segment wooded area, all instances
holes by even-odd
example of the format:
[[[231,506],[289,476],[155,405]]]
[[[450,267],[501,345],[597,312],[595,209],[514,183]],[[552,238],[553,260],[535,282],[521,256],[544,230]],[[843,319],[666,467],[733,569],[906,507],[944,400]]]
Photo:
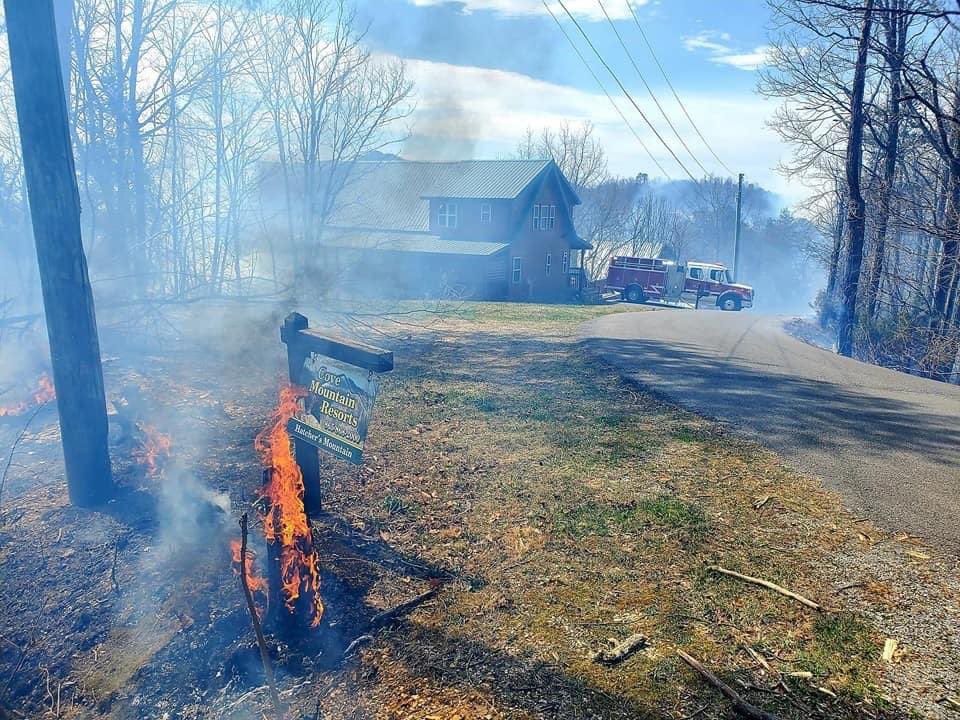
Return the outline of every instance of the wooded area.
[[[879,0],[854,3],[825,0],[771,0],[776,30],[760,91],[784,102],[772,125],[795,150],[784,171],[820,189],[805,208],[825,238],[817,253],[828,269],[827,286],[818,301],[821,325],[837,330],[839,351],[881,364],[939,379],[956,379],[958,354],[958,235],[960,216],[960,87],[957,9],[954,4],[923,0]]]
[[[72,18],[61,38],[72,48],[68,106],[83,210],[83,231],[95,291],[110,304],[139,302],[147,298],[186,299],[271,292],[291,284],[283,268],[297,266],[309,277],[303,245],[314,240],[346,174],[339,169],[403,136],[400,121],[409,113],[411,87],[402,64],[375,61],[364,44],[353,10],[343,2],[299,0],[239,4],[223,1],[199,4],[166,0],[76,0],[56,0],[61,18]],[[10,241],[3,253],[7,316],[36,310],[37,285],[8,66],[0,70],[0,226]],[[266,166],[275,167],[285,195],[311,199],[266,213],[257,208],[260,177]],[[278,233],[291,240],[275,248]]]

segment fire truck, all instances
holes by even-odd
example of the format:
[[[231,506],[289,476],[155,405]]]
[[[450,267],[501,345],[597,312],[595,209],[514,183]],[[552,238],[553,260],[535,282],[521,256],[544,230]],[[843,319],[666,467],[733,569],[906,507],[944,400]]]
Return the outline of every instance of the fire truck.
[[[606,280],[606,291],[619,292],[624,302],[643,303],[649,301],[680,302],[691,302],[699,306],[702,302],[713,301],[720,310],[735,311],[752,307],[754,294],[751,286],[734,282],[728,269],[723,264],[697,261],[676,262],[657,258],[643,258],[623,256],[616,256],[611,259]]]

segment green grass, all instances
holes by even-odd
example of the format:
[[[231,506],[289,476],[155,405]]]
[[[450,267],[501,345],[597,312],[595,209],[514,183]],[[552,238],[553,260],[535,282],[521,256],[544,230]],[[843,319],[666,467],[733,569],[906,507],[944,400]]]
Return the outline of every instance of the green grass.
[[[667,495],[651,497],[629,505],[614,505],[588,501],[573,509],[559,514],[554,523],[560,533],[575,538],[580,538],[592,535],[609,536],[618,533],[636,533],[651,524],[667,528],[698,533],[706,528],[706,518],[701,508]]]
[[[829,678],[834,681],[836,686],[855,696],[864,697],[874,694],[869,682],[869,673],[881,650],[868,624],[853,612],[823,614],[815,620],[812,630],[812,639],[798,656],[800,666],[820,678]]]

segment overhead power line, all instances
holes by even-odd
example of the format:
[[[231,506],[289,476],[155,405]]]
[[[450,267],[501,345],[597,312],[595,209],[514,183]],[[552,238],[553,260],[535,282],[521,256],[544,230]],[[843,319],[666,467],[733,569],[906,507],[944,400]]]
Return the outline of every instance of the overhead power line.
[[[651,122],[619,78],[602,56],[574,16],[566,6],[562,0],[558,0],[559,5],[578,30],[599,61],[610,75],[647,125],[674,160],[698,188],[698,181],[680,159]]]
[[[707,140],[691,116],[672,83],[647,37],[640,22],[639,17],[630,0],[625,0],[646,47],[658,68],[666,83],[691,126],[717,162],[732,176],[736,173],[721,159]]]
[[[607,11],[602,0],[597,0],[598,4],[630,62],[657,108],[679,142],[693,161],[702,171],[706,176],[711,174],[695,155],[679,133],[650,86]]]
[[[652,153],[627,118],[605,86],[589,64],[576,44],[564,28],[545,0],[543,0],[543,4],[582,63],[609,101],[621,119],[631,132],[650,159],[667,179],[670,179],[670,175]]]

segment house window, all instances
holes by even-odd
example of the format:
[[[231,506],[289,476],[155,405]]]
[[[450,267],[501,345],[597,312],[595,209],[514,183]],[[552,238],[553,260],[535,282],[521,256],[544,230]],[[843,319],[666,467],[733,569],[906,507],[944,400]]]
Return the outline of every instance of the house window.
[[[512,282],[516,284],[520,283],[522,278],[522,259],[518,257],[512,258]]]
[[[569,252],[566,251],[562,253],[561,265],[562,267],[562,273],[566,274],[569,269]]]
[[[546,230],[554,228],[556,219],[556,205],[538,204],[533,204],[533,228],[539,230]]]
[[[480,223],[490,223],[492,218],[492,205],[489,203],[481,203],[480,208]]]
[[[550,276],[552,267],[552,254],[548,252],[546,255],[545,271],[545,275]]]
[[[450,228],[457,228],[457,203],[439,203],[438,210],[437,223],[439,227]]]

